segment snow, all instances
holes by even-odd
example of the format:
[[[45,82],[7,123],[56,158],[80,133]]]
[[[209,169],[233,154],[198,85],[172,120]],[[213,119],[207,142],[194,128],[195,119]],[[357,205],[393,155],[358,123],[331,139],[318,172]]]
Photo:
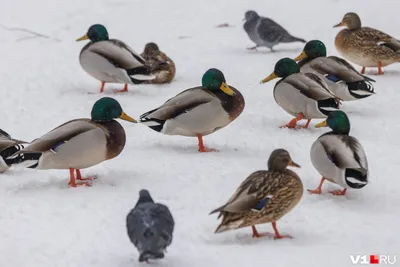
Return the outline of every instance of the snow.
[[[0,0],[0,67],[2,120],[0,127],[16,138],[30,141],[68,120],[89,116],[93,103],[104,95],[115,97],[129,115],[137,119],[141,114],[159,105],[182,90],[200,84],[202,74],[210,67],[220,68],[225,74],[227,81],[242,92],[246,100],[246,108],[240,117],[229,126],[204,138],[205,144],[220,149],[218,153],[197,153],[197,139],[175,136],[165,136],[142,125],[120,121],[127,133],[127,145],[119,157],[82,171],[84,175],[97,174],[100,178],[89,188],[68,188],[68,171],[52,170],[11,169],[0,175],[0,266],[74,267],[139,266],[137,252],[126,235],[125,216],[136,203],[139,189],[149,189],[154,199],[169,206],[176,222],[173,242],[166,255],[156,266],[272,266],[341,267],[352,266],[350,255],[365,254],[398,254],[400,246],[400,202],[398,168],[400,161],[397,151],[400,146],[398,117],[400,92],[398,86],[400,64],[384,68],[385,76],[375,76],[376,69],[366,70],[377,82],[375,86],[377,94],[364,100],[344,103],[343,110],[349,115],[352,125],[351,134],[359,139],[367,153],[371,174],[371,184],[360,190],[350,190],[345,197],[334,197],[326,192],[339,187],[329,183],[324,184],[322,196],[309,196],[306,191],[298,206],[277,223],[279,231],[296,237],[290,240],[253,239],[249,228],[218,234],[213,233],[219,222],[207,213],[225,202],[251,172],[265,168],[270,152],[276,148],[285,148],[302,168],[294,170],[301,176],[305,188],[316,188],[321,178],[310,162],[309,150],[313,141],[327,129],[313,129],[296,131],[277,128],[291,119],[274,101],[272,94],[273,82],[260,86],[259,81],[269,75],[279,58],[297,56],[303,47],[301,43],[286,44],[275,47],[278,52],[271,55],[267,50],[249,51],[245,48],[253,45],[242,28],[242,19],[246,10],[253,9],[265,16],[269,16],[285,27],[294,35],[308,40],[319,39],[325,42],[329,54],[337,55],[333,41],[338,30],[332,28],[348,11],[358,12],[364,24],[400,37],[400,29],[395,22],[399,6],[397,0],[386,0],[384,6],[380,1],[364,0],[302,0],[282,0],[273,4],[267,1],[204,0],[200,1],[168,0],[87,0],[83,1],[19,0],[12,1]],[[124,85],[107,84],[105,94],[99,94],[100,83],[85,73],[79,65],[78,55],[84,44],[75,42],[94,22],[106,25],[111,37],[121,39],[140,53],[147,42],[154,41],[177,65],[176,81],[168,85],[147,85],[129,86],[129,93],[117,95],[110,90]],[[272,231],[271,224],[258,226],[259,232]],[[218,24],[226,22],[235,25],[230,28],[214,28]],[[40,37],[15,28],[23,28],[45,35]]]

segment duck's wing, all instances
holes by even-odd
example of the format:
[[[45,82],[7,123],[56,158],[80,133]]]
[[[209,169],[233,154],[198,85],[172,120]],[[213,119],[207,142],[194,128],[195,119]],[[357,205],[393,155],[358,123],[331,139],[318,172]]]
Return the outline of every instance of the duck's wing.
[[[76,136],[80,134],[99,127],[99,126],[93,123],[88,119],[77,119],[64,123],[66,124],[61,125],[42,136],[34,140],[27,146],[23,149],[16,153],[19,154],[26,152],[44,152],[54,148],[60,144],[64,143]]]
[[[299,73],[290,76],[284,80],[284,82],[290,84],[304,95],[308,97],[317,101],[333,98],[338,100],[342,100],[334,95],[332,91],[328,87],[325,81],[316,75],[311,73]]]
[[[87,49],[89,51],[97,54],[105,58],[116,67],[128,70],[128,69],[132,69],[141,66],[145,65],[145,59],[137,53],[131,48],[120,40],[110,39],[111,40],[96,42],[91,44]]]
[[[186,90],[180,93],[174,97],[168,100],[161,106],[145,113],[140,116],[140,121],[143,123],[153,120],[159,120],[163,121],[174,118],[195,108],[210,102],[216,97],[206,91],[201,89],[201,87],[195,87]]]

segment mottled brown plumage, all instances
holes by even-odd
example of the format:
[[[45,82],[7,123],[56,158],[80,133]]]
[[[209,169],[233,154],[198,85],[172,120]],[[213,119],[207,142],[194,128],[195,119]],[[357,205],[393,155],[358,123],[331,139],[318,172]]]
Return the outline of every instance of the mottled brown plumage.
[[[262,170],[252,173],[239,187],[225,205],[212,211],[211,213],[220,212],[218,219],[222,215],[222,221],[215,231],[217,233],[249,226],[253,226],[253,237],[258,237],[260,236],[255,229],[254,225],[272,222],[275,232],[275,238],[290,237],[280,235],[276,228],[276,222],[296,206],[302,197],[303,193],[303,185],[300,179],[296,173],[286,168],[288,166],[301,167],[292,161],[288,152],[283,149],[277,149],[272,152],[268,164],[268,170]]]
[[[169,83],[174,79],[176,71],[175,64],[166,54],[159,50],[157,44],[153,43],[148,43],[145,47],[144,51],[141,55],[146,61],[146,65],[150,66],[151,73],[157,78],[147,81],[146,83],[156,84]]]
[[[367,27],[362,27],[360,17],[355,13],[347,13],[339,24],[335,25],[334,27],[344,26],[347,28],[340,31],[335,38],[335,45],[337,50],[343,57],[352,62],[363,67],[362,73],[364,73],[365,67],[378,67],[378,74],[383,74],[380,68],[400,61],[400,41],[385,33],[375,29]]]

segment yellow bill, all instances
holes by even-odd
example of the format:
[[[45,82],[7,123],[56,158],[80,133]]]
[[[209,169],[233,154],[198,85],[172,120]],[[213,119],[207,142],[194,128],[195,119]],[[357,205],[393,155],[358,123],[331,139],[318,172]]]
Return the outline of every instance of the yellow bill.
[[[315,125],[316,128],[325,127],[329,126],[327,125],[327,121],[326,120],[322,122]]]
[[[272,73],[267,77],[260,82],[261,83],[265,83],[270,81],[276,78],[278,78],[278,76],[276,76],[276,74],[274,72]]]
[[[300,168],[302,167],[300,165],[296,163],[291,160],[290,160],[288,164],[290,166]]]
[[[334,28],[337,27],[345,26],[343,22],[341,22],[333,26]]]
[[[220,88],[224,93],[228,95],[233,96],[235,95],[235,92],[224,82],[223,82],[220,87]]]
[[[304,50],[300,55],[293,59],[293,60],[297,62],[298,61],[302,60],[308,57],[306,53],[305,52]]]
[[[76,40],[77,41],[81,41],[89,39],[86,33],[85,35],[84,35]]]
[[[137,123],[137,121],[128,115],[124,112],[123,111],[119,118],[123,120],[129,121],[130,122]]]

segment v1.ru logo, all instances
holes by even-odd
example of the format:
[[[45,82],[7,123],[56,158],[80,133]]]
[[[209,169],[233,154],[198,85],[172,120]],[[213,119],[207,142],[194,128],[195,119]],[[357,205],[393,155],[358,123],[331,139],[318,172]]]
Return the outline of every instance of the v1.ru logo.
[[[350,258],[353,264],[390,264],[392,265],[396,263],[396,255],[391,255],[393,256],[387,255],[350,255]]]

